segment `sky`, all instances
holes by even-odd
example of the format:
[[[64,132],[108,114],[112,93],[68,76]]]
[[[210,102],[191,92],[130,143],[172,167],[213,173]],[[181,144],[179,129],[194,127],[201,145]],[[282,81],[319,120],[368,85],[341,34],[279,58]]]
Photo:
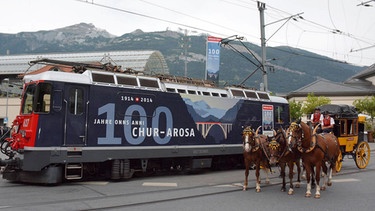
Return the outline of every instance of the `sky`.
[[[119,36],[140,29],[145,32],[149,32],[171,30],[185,32],[189,35],[207,34],[224,38],[235,35],[243,36],[246,41],[260,45],[260,15],[256,0],[52,0],[2,0],[0,4],[0,33],[15,34],[21,32],[34,32],[42,30],[51,30],[81,23],[91,23],[98,28],[103,29],[114,35]],[[262,0],[265,5],[264,17],[266,45],[270,47],[277,46],[289,46],[306,50],[358,66],[368,66],[375,63],[375,1],[363,0]],[[363,6],[367,1],[369,6]]]

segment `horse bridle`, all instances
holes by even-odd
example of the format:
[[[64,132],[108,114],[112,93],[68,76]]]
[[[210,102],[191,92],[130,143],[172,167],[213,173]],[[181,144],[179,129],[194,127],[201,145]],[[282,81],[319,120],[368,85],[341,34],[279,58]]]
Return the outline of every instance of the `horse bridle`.
[[[305,137],[304,138],[304,134],[300,125],[294,122],[293,122],[290,127],[292,133],[293,130],[297,133],[301,133],[301,137],[290,135],[290,136],[296,140],[295,143],[296,141],[298,151],[302,153],[308,153],[310,152],[315,148],[316,144],[316,138],[313,137],[317,135],[315,134],[314,133],[311,137],[312,139],[312,143],[311,143],[309,148],[307,149],[303,148],[302,145],[302,141]],[[297,130],[301,130],[298,132],[296,132]]]
[[[242,136],[246,136],[251,137],[250,140],[246,140],[243,144],[245,147],[245,144],[249,144],[250,148],[251,146],[251,151],[254,152],[258,150],[260,146],[258,145],[260,144],[256,144],[256,137],[254,136],[254,132],[250,129],[245,129],[242,134]]]

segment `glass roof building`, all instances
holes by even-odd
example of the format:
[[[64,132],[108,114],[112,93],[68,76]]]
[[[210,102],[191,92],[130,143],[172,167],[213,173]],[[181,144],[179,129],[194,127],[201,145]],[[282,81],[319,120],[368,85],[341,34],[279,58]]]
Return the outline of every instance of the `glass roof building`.
[[[169,74],[169,70],[163,55],[159,51],[145,50],[143,51],[116,51],[98,52],[76,53],[43,54],[14,55],[0,56],[0,75],[18,75],[32,72],[41,68],[45,65],[41,64],[37,64],[32,66],[28,65],[30,61],[44,59],[50,59],[74,62],[91,63],[95,62],[110,63],[113,65],[121,66],[123,70],[129,69],[146,73],[147,74],[156,73],[165,74]]]

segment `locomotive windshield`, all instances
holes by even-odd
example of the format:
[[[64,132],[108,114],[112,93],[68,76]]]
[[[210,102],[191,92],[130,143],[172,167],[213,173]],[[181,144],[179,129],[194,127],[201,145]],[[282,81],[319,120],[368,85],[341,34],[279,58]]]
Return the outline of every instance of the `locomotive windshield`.
[[[32,112],[45,113],[49,113],[50,109],[51,91],[51,84],[47,83],[39,83],[37,84],[29,84],[27,87],[23,96],[22,105],[21,110],[22,114],[31,114]]]

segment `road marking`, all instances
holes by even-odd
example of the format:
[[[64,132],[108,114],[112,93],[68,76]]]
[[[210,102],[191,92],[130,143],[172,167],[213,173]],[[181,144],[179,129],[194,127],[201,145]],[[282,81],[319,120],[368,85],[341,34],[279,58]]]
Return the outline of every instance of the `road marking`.
[[[235,186],[231,184],[227,184],[225,185],[217,185],[213,187],[233,187]]]
[[[334,179],[331,181],[337,183],[348,182],[357,182],[361,180],[353,178],[349,178],[347,179]]]
[[[234,184],[229,184],[219,185],[213,186],[216,187],[241,187],[241,188],[244,186],[240,183],[232,183]]]
[[[153,182],[145,182],[141,185],[143,186],[147,186],[162,187],[177,187],[177,183],[169,183]]]
[[[75,184],[86,185],[106,185],[110,182],[104,181],[88,181],[86,182],[75,182]]]

